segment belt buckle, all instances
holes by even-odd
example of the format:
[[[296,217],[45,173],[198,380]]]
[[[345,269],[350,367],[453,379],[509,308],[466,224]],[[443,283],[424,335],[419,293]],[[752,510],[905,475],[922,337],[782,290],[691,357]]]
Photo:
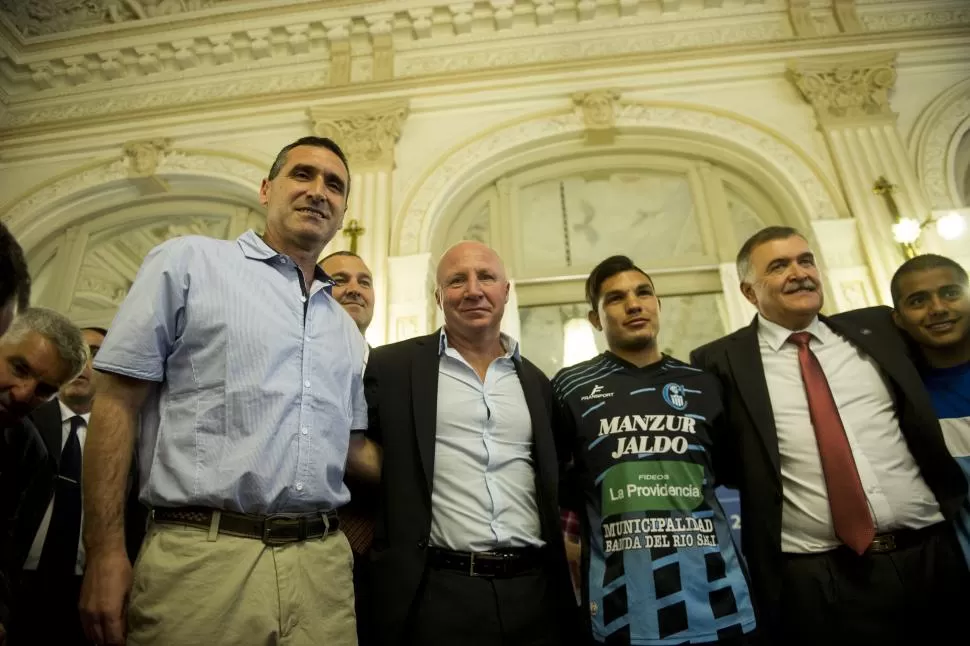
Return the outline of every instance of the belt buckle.
[[[883,535],[875,536],[871,545],[870,550],[874,553],[881,553],[893,551],[896,549],[896,545],[895,536],[891,534],[885,534]]]
[[[474,566],[476,558],[475,552],[469,552],[469,570],[468,574],[472,577],[476,577],[480,575],[475,573]]]
[[[262,542],[267,545],[282,545],[303,540],[305,540],[307,533],[306,517],[293,517],[282,514],[274,514],[265,517],[262,524]],[[298,534],[294,537],[273,537],[273,529],[291,528],[295,526]]]

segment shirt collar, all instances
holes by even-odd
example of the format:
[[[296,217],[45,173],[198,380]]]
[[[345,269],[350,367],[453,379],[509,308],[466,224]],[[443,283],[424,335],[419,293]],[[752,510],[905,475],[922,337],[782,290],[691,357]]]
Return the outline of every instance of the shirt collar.
[[[279,257],[288,258],[270,247],[254,230],[250,229],[243,234],[237,239],[237,243],[247,258],[264,261],[271,260]],[[323,282],[328,288],[333,286],[334,282],[330,276],[326,274],[320,266],[316,265],[314,271],[314,279]]]
[[[503,348],[506,351],[505,358],[512,358],[516,361],[521,361],[518,341],[509,335],[500,332],[500,339]],[[446,349],[450,347],[448,343],[446,331],[443,326],[440,331],[439,340],[439,356],[445,353]]]
[[[763,339],[774,352],[778,352],[787,342],[792,333],[802,331],[808,331],[820,344],[825,342],[825,331],[817,316],[813,318],[809,325],[801,330],[790,330],[778,324],[768,320],[758,313],[758,331],[759,337]]]
[[[61,414],[61,419],[62,423],[67,421],[78,415],[58,398],[58,402]],[[89,421],[90,413],[80,414],[86,425]]]

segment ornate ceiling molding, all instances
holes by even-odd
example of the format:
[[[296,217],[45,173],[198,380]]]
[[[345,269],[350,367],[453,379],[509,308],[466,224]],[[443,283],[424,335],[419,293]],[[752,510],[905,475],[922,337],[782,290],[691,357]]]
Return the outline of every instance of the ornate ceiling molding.
[[[269,161],[265,166],[253,160],[216,151],[161,148],[153,145],[159,142],[131,142],[123,147],[124,151],[117,157],[94,162],[33,188],[0,210],[0,219],[18,236],[28,228],[62,228],[70,224],[62,219],[58,220],[57,210],[67,204],[71,204],[78,196],[89,194],[95,189],[143,176],[132,175],[134,163],[131,150],[140,146],[143,155],[146,147],[150,149],[155,167],[152,176],[162,179],[191,175],[219,179],[249,189],[255,194],[269,166]]]
[[[347,156],[353,173],[374,169],[391,170],[394,166],[394,152],[404,122],[408,114],[408,102],[401,100],[366,103],[355,103],[349,106],[335,105],[312,107],[308,110],[314,135],[331,138],[339,144]]]
[[[956,187],[954,174],[951,166],[954,149],[963,133],[970,129],[970,80],[959,83],[936,97],[922,113],[914,127],[909,143],[909,149],[913,152],[917,173],[933,209],[946,209],[964,205]]]
[[[816,168],[806,160],[806,155],[783,137],[732,115],[690,105],[642,103],[621,101],[616,105],[615,126],[620,132],[667,132],[690,138],[701,138],[741,150],[762,165],[783,173],[788,188],[812,219],[834,219],[841,217],[831,194]],[[433,225],[459,186],[489,161],[510,155],[539,143],[583,136],[587,125],[580,110],[546,114],[508,124],[459,147],[442,158],[408,196],[395,222],[392,234],[392,255],[415,254],[427,250]]]
[[[882,53],[873,55],[854,55],[790,61],[788,65],[789,76],[807,102],[813,106],[820,122],[828,122],[871,117],[894,117],[888,96],[896,81],[895,53]]]

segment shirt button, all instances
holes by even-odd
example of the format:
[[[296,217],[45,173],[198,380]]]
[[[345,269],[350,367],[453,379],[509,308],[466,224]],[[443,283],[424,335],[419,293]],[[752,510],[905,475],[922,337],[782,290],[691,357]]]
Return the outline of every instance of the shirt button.
[[[304,302],[304,304],[307,300],[306,296],[301,296],[301,302]]]
[[[301,434],[303,435],[307,435],[308,433],[308,428],[305,426],[304,425],[301,429]]]
[[[299,482],[297,484],[296,482],[295,489],[298,491],[302,491],[304,487],[303,483]]]
[[[286,259],[282,257],[279,257],[278,261],[280,265],[281,264],[286,264]]]
[[[304,382],[304,386],[307,388],[311,387],[310,386],[310,381],[308,380]]]

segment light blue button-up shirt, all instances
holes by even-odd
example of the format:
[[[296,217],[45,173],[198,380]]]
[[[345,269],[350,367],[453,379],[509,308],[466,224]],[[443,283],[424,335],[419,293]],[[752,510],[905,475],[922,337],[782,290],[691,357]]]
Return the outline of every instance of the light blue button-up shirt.
[[[433,475],[431,545],[462,551],[487,551],[499,548],[543,545],[536,498],[533,452],[533,432],[530,412],[513,363],[519,358],[517,341],[503,334],[502,341],[508,353],[489,364],[484,381],[458,351],[448,345],[444,329],[440,336],[435,455]]]
[[[334,509],[350,500],[343,482],[350,432],[367,428],[362,379],[365,343],[352,319],[328,293],[329,282],[321,270],[304,297],[299,267],[292,260],[269,247],[251,230],[233,242],[194,236],[173,239],[153,249],[146,258],[94,362],[95,369],[158,383],[143,406],[138,444],[142,501],[151,506],[204,506],[253,514]]]

